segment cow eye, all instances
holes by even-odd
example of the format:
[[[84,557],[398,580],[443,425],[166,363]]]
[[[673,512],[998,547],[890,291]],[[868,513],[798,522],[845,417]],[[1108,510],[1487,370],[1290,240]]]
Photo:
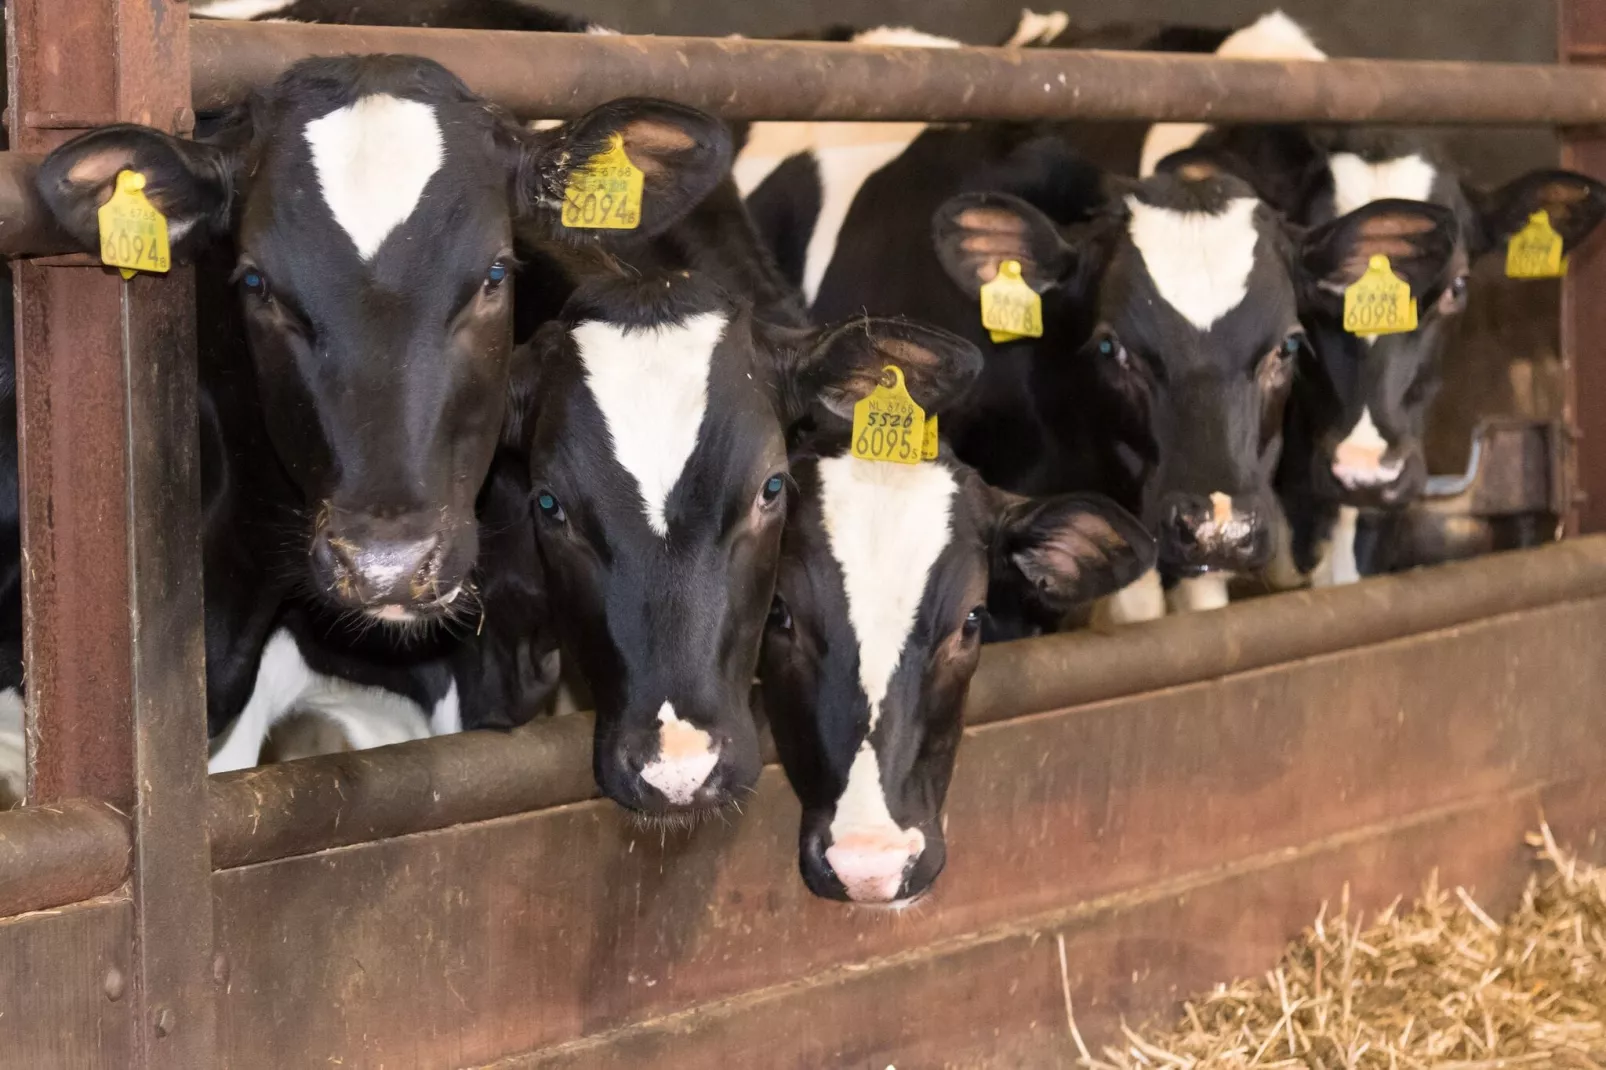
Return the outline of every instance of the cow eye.
[[[1105,333],[1098,337],[1096,347],[1098,354],[1102,358],[1114,361],[1120,368],[1125,369],[1130,367],[1130,356],[1127,350],[1113,334]]]
[[[770,476],[762,486],[760,496],[763,505],[771,505],[779,499],[785,487],[785,477],[778,473]]]
[[[1306,344],[1304,336],[1298,332],[1286,337],[1278,348],[1278,355],[1284,362],[1296,361],[1303,351]]]
[[[506,262],[499,259],[493,263],[487,271],[485,278],[484,287],[486,293],[495,292],[503,284],[510,274],[510,268]]]
[[[536,495],[536,504],[538,509],[543,516],[554,523],[561,523],[566,519],[566,515],[561,505],[553,494],[549,491],[544,490]]]
[[[986,615],[986,609],[984,605],[977,605],[970,610],[961,629],[963,637],[967,640],[973,639],[979,634]]]
[[[766,623],[767,627],[778,631],[791,632],[793,625],[792,615],[785,601],[778,595],[773,598]]]
[[[264,275],[258,270],[254,268],[247,268],[240,276],[240,285],[245,292],[258,299],[266,298],[268,294],[268,286]]]
[[[1469,275],[1463,274],[1453,279],[1450,286],[1450,292],[1455,300],[1460,301],[1465,299],[1469,285]]]

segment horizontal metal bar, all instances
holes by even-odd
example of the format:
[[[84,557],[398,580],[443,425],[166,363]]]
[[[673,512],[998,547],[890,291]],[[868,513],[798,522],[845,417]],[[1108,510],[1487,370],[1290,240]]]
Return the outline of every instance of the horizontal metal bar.
[[[34,187],[40,157],[16,152],[0,152],[0,257],[11,258],[69,253],[77,250],[74,242],[60,229]]]
[[[0,917],[78,902],[115,891],[126,882],[130,869],[132,841],[128,818],[104,802],[87,799],[74,799],[55,804],[27,807],[0,813]]]
[[[966,722],[977,725],[1154,691],[1462,625],[1489,616],[1606,594],[1606,535],[1320,591],[1294,593],[1236,604],[1220,611],[1172,617],[1109,635],[1079,632],[987,647],[971,690]],[[592,720],[586,715],[539,721],[508,735],[473,733],[272,766],[212,778],[210,826],[213,866],[220,869],[596,798],[590,759]]]
[[[294,62],[307,56],[378,52],[413,53],[436,59],[463,77],[476,91],[525,117],[567,118],[622,95],[672,99],[730,119],[821,120],[963,120],[1060,118],[1234,122],[1305,121],[1422,124],[1592,124],[1606,122],[1606,71],[1538,65],[1340,60],[1325,62],[1244,60],[1134,52],[983,48],[934,49],[732,39],[587,35],[199,21],[192,28],[192,81],[196,110],[215,110],[243,100]]]

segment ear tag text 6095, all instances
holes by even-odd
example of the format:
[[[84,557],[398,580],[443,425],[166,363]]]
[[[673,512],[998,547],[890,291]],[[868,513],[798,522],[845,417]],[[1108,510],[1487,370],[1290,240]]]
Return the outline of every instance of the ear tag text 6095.
[[[924,457],[927,441],[927,419],[923,410],[908,393],[901,369],[893,365],[884,367],[880,383],[854,406],[851,455],[859,459],[917,465]]]
[[[980,296],[982,323],[995,343],[1011,341],[1028,337],[1037,338],[1043,335],[1041,297],[1024,279],[1021,264],[1014,260],[1006,260],[999,264],[996,278],[980,287]]]
[[[170,270],[171,260],[166,217],[148,200],[143,191],[146,184],[145,176],[133,170],[122,170],[117,176],[114,194],[97,210],[102,263],[120,268],[124,279],[130,279],[138,271],[165,273]]]
[[[572,172],[564,192],[561,221],[565,228],[632,230],[640,225],[643,199],[644,175],[630,160],[624,149],[622,136],[614,134],[608,149],[595,155],[582,167]]]
[[[1514,279],[1535,279],[1563,277],[1567,269],[1563,238],[1551,225],[1548,212],[1541,210],[1531,215],[1528,224],[1510,239],[1507,250],[1506,275]]]
[[[1376,254],[1370,258],[1368,267],[1359,279],[1345,290],[1343,325],[1345,331],[1358,336],[1413,332],[1418,326],[1418,311],[1408,283],[1394,273],[1386,256]]]

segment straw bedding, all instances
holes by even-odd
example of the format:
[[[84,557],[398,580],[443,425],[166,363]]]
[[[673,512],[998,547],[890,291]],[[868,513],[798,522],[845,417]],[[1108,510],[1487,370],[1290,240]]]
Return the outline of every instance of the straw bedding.
[[[1327,909],[1263,979],[1235,983],[1186,1004],[1180,1023],[1126,1033],[1126,1044],[1094,1056],[1077,1035],[1081,1065],[1095,1069],[1293,1067],[1320,1070],[1435,1067],[1439,1070],[1495,1070],[1536,1067],[1606,1070],[1606,869],[1589,867],[1557,846],[1547,826],[1530,839],[1542,863],[1513,915],[1502,924],[1489,916],[1465,889],[1443,889],[1432,879],[1412,908],[1390,907],[1364,930],[1344,897],[1336,913]]]

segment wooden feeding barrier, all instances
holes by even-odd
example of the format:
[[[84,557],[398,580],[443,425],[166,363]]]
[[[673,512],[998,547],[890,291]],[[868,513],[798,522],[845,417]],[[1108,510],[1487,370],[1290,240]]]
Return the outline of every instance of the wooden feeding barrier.
[[[1563,67],[1351,61],[1312,64],[1046,51],[880,49],[843,45],[191,23],[174,0],[9,0],[10,153],[0,158],[0,252],[37,257],[16,264],[31,804],[0,819],[0,1065],[86,1067],[597,1065],[1070,1065],[1070,1007],[1090,1039],[1202,985],[1260,968],[1343,882],[1371,905],[1413,888],[1432,865],[1495,908],[1528,871],[1521,835],[1542,805],[1560,838],[1585,846],[1605,815],[1606,539],[1590,538],[1340,589],[1288,595],[1103,635],[1062,635],[987,650],[971,696],[970,725],[949,802],[952,861],[932,901],[896,919],[811,900],[794,873],[797,806],[772,766],[743,818],[681,838],[643,829],[593,795],[585,717],[549,720],[505,736],[461,736],[206,778],[191,271],[124,281],[65,248],[30,204],[30,161],[81,129],[124,120],[180,132],[305,54],[387,50],[433,55],[521,114],[562,117],[626,92],[670,97],[735,118],[1031,118],[1565,124],[1569,165],[1606,178],[1606,0],[1563,3]],[[1598,242],[1574,256],[1563,315],[1571,390],[1558,493],[1575,533],[1606,525],[1606,353],[1606,253]]]

